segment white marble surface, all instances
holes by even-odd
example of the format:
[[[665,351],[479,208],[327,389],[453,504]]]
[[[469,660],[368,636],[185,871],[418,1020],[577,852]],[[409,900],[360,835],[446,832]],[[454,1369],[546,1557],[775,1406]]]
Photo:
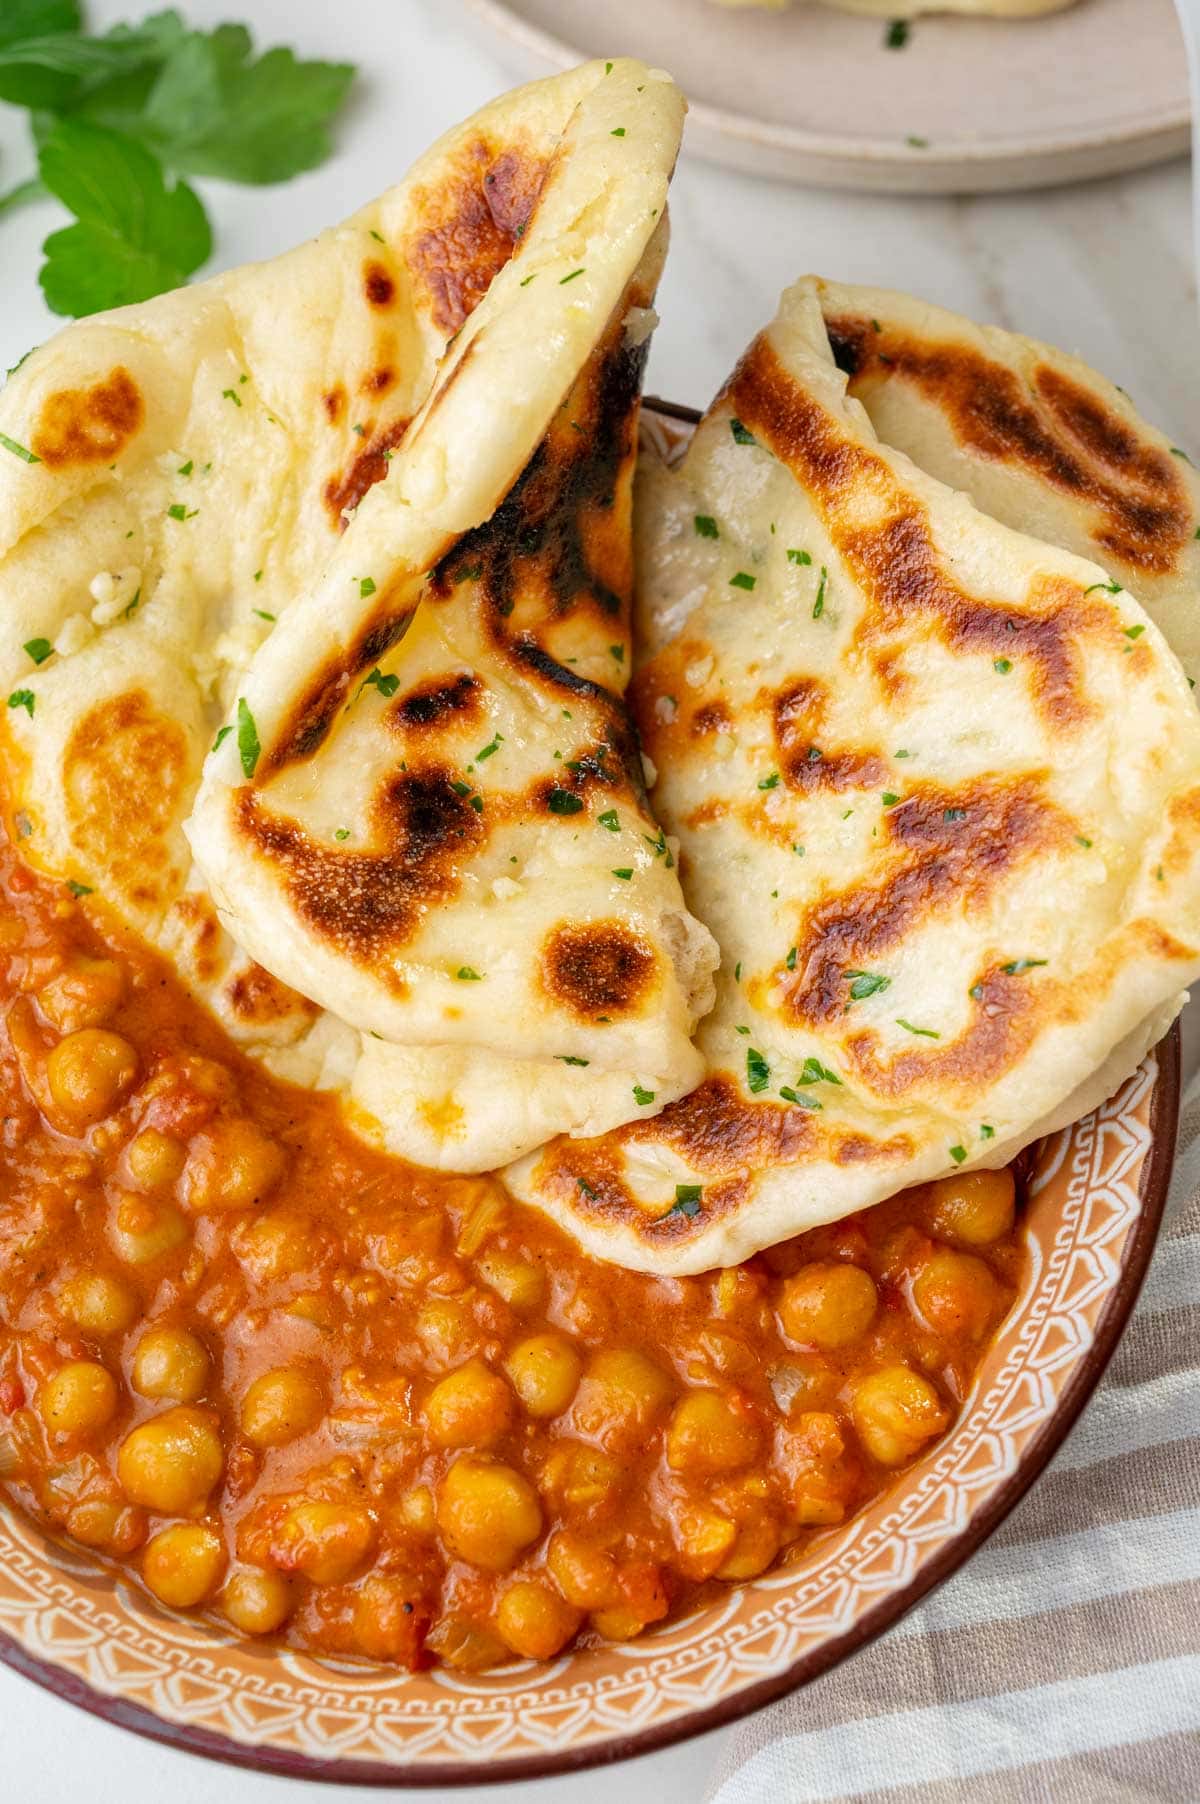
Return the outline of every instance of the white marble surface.
[[[1200,381],[1188,223],[1188,179],[1185,165],[1077,188],[1009,198],[899,200],[798,191],[715,170],[684,157],[673,194],[674,247],[659,304],[663,322],[651,356],[651,391],[703,406],[787,281],[810,269],[848,280],[895,286],[1069,347],[1107,371],[1178,444],[1200,447]],[[215,22],[232,14],[252,20],[261,39],[355,59],[365,77],[333,162],[284,189],[253,191],[203,183],[217,225],[219,265],[273,254],[357,206],[396,177],[436,134],[508,85],[514,74],[452,0],[211,0],[184,0],[191,19]],[[16,1804],[53,1804],[80,1795],[90,1804],[271,1804],[298,1786],[210,1765],[128,1736],[69,1708],[0,1667],[0,1797]],[[408,1795],[471,1804],[607,1804],[616,1790],[628,1804],[700,1804],[720,1749],[718,1736],[625,1767],[532,1785]],[[53,328],[37,289],[38,246],[60,215],[46,204],[0,223],[0,367],[9,365]],[[0,106],[0,190],[26,173],[28,157],[15,112]],[[91,0],[90,15],[101,24],[138,13],[118,0]],[[365,1795],[334,1786],[311,1796],[337,1804]]]

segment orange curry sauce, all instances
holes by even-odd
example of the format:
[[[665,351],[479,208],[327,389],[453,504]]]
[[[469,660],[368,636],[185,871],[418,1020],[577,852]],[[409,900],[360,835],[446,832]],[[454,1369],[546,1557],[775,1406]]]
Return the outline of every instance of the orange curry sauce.
[[[0,1492],[52,1530],[135,1569],[165,1604],[216,1610],[239,1630],[342,1656],[479,1669],[518,1655],[548,1659],[579,1635],[623,1638],[693,1606],[721,1580],[748,1579],[851,1513],[948,1427],[1020,1276],[1010,1172],[949,1179],[783,1245],[735,1270],[663,1281],[592,1262],[542,1216],[514,1205],[492,1179],[448,1178],[409,1168],[362,1146],[341,1124],[335,1102],[277,1082],[241,1055],[162,963],[108,921],[101,907],[31,873],[7,845],[0,853]]]

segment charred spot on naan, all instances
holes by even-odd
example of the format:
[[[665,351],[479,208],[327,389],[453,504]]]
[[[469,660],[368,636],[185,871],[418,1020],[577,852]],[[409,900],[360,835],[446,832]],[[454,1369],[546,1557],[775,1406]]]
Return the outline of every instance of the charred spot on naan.
[[[265,749],[258,766],[260,781],[312,756],[324,742],[356,678],[368,673],[405,634],[415,609],[413,605],[393,605],[382,591],[375,611],[345,652],[328,660],[293,707],[270,747]]]
[[[463,672],[451,677],[434,679],[409,692],[389,708],[385,717],[390,728],[404,734],[478,722],[483,715],[483,685],[474,674]]]
[[[113,891],[141,907],[159,907],[182,886],[187,854],[178,831],[197,772],[183,727],[155,707],[147,693],[139,689],[105,699],[87,711],[73,728],[62,758],[62,782],[72,844],[85,869],[102,875]]]
[[[145,420],[145,405],[138,386],[129,371],[119,365],[104,379],[87,388],[59,390],[46,397],[29,440],[34,453],[49,470],[75,465],[110,464],[119,458],[139,432]]]
[[[498,146],[481,137],[460,148],[440,187],[418,190],[413,201],[418,222],[404,247],[404,259],[412,269],[415,289],[422,295],[436,325],[448,335],[459,331],[514,252],[532,218],[549,169],[549,161],[521,145]]]
[[[1169,453],[1145,441],[1093,391],[1046,364],[1032,371],[1033,395],[1011,368],[958,341],[931,342],[863,318],[840,316],[825,320],[837,365],[850,377],[850,393],[865,392],[887,377],[912,383],[946,417],[960,442],[983,457],[1024,467],[1054,487],[1091,505],[1097,517],[1091,534],[1095,543],[1133,567],[1157,574],[1171,570],[1193,527],[1193,511],[1183,477]]]
[[[359,505],[370,489],[387,475],[391,454],[402,441],[409,423],[407,419],[398,419],[379,427],[369,422],[361,427],[361,446],[346,469],[329,477],[324,486],[324,501],[334,524],[339,531],[345,531],[348,514]],[[345,411],[345,390],[338,388],[325,395],[326,412],[335,424]]]
[[[741,420],[793,473],[818,507],[834,545],[870,604],[857,631],[861,642],[878,646],[894,633],[911,632],[914,615],[929,616],[952,649],[1026,658],[1029,666],[1029,689],[1038,708],[1059,732],[1081,725],[1095,712],[1084,692],[1079,640],[1087,636],[1114,636],[1114,614],[1091,600],[1081,586],[1061,577],[1045,578],[1030,597],[1035,612],[976,597],[954,580],[937,551],[927,510],[902,484],[883,457],[855,439],[841,423],[795,381],[766,337],[758,338],[736,371],[726,395]],[[874,499],[878,520],[862,524],[862,496]]]
[[[658,966],[657,955],[648,943],[620,920],[612,919],[558,926],[547,938],[540,953],[540,980],[545,993],[559,1007],[582,1022],[592,1023],[602,1016],[611,1019],[637,1012],[653,985]]]
[[[373,845],[369,850],[334,848],[316,841],[298,823],[274,813],[250,787],[238,791],[233,801],[235,829],[252,845],[258,858],[276,867],[292,906],[318,937],[358,964],[375,961],[385,952],[403,947],[417,930],[429,906],[448,902],[459,890],[462,870],[488,838],[481,816],[455,786],[455,773],[433,764],[420,769],[392,772],[371,805]],[[383,963],[376,973],[395,990],[398,983]]]
[[[834,893],[811,908],[798,924],[791,970],[781,965],[754,986],[756,1005],[769,1010],[774,1004],[791,1024],[829,1025],[840,1020],[848,1004],[848,972],[865,969],[902,943],[910,931],[954,907],[971,911],[988,903],[1004,880],[1033,859],[1071,843],[1076,829],[1044,792],[1040,777],[1027,776],[1016,779],[979,779],[961,791],[923,785],[884,816],[885,844],[895,851],[877,878]]]
[[[375,310],[386,310],[393,305],[396,295],[396,284],[392,275],[379,259],[373,258],[366,262],[363,272],[363,289],[368,306]]]
[[[320,1012],[316,1005],[280,981],[252,960],[246,968],[238,972],[227,985],[226,996],[232,1014],[245,1025],[269,1026],[290,1019],[315,1020]]]
[[[184,956],[196,980],[207,985],[215,980],[221,965],[221,928],[214,904],[206,891],[187,891],[174,902],[171,909],[171,919],[180,928],[184,943]]]
[[[815,678],[802,678],[787,683],[767,698],[781,774],[788,787],[805,794],[828,790],[838,793],[850,789],[880,788],[887,782],[890,766],[876,751],[822,746],[822,730],[829,696],[827,686]]]
[[[862,1084],[878,1098],[899,1104],[913,1091],[935,1083],[948,1101],[959,1091],[965,1103],[978,1097],[983,1086],[995,1083],[1027,1056],[1029,1045],[1057,1008],[1058,986],[1036,972],[1011,970],[994,963],[971,984],[968,997],[970,1012],[966,1025],[956,1038],[907,1046],[892,1056],[884,1056],[882,1038],[867,1026],[846,1037],[844,1059]]]

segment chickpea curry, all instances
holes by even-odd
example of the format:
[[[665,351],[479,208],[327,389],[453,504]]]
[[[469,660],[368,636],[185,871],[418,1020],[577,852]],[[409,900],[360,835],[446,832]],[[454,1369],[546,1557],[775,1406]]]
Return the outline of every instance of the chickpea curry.
[[[749,1579],[853,1512],[949,1428],[1021,1275],[1011,1171],[961,1173],[792,1240],[738,1267],[685,1279],[657,1279],[592,1262],[539,1213],[515,1205],[495,1180],[434,1175],[368,1150],[345,1129],[332,1100],[284,1085],[244,1058],[162,963],[109,921],[97,903],[37,877],[5,846],[0,911],[0,1492],[55,1533],[132,1568],[165,1606],[214,1611],[236,1630],[341,1657],[478,1671],[516,1656],[547,1660],[581,1636],[625,1639],[702,1601],[717,1583]]]

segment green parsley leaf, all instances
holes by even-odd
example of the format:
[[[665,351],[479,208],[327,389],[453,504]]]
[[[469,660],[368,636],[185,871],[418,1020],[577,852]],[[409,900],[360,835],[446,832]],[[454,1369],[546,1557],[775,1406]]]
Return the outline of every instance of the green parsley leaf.
[[[644,1107],[654,1102],[656,1098],[656,1092],[644,1088],[636,1083],[633,1087],[634,1099],[639,1106]]]
[[[613,869],[611,874],[616,878],[623,881],[631,881],[633,874],[633,868],[623,868]]]
[[[577,1188],[580,1194],[590,1200],[595,1200],[598,1193],[583,1177],[577,1178]]]
[[[8,708],[13,710],[23,708],[32,719],[35,710],[36,698],[34,692],[26,688],[20,688],[15,690],[9,695],[7,703]]]
[[[182,465],[178,468],[177,475],[184,477],[188,477],[194,472],[194,460],[189,459]]]
[[[979,1130],[981,1138],[986,1139],[992,1139],[995,1135],[995,1127],[987,1123],[981,1125]]]
[[[755,445],[757,441],[754,436],[743,424],[738,418],[732,418],[730,422],[731,433],[736,443],[744,445]]]
[[[885,808],[891,808],[896,806],[900,801],[900,796],[893,792],[883,792],[881,799],[882,803]]]
[[[481,981],[481,974],[472,968],[464,965],[458,969],[456,976],[458,981]]]
[[[781,1086],[779,1092],[781,1098],[799,1107],[812,1111],[820,1111],[824,1105],[816,1098],[803,1094],[790,1086]]]
[[[950,1155],[957,1165],[964,1162],[967,1156],[965,1149],[960,1145],[956,1145],[949,1148]]]
[[[703,1186],[690,1184],[676,1184],[676,1200],[667,1214],[680,1214],[692,1218],[699,1214],[702,1206]]]
[[[943,820],[947,823],[952,823],[963,820],[967,817],[967,810],[962,808],[952,807],[946,807],[943,812]]]
[[[0,446],[26,463],[32,465],[40,463],[42,460],[22,444],[0,432]]]
[[[1006,674],[1010,673],[1013,667],[1011,661],[1006,658],[1000,657],[994,660],[994,670],[1000,674]]]
[[[704,515],[695,515],[694,520],[694,528],[697,535],[707,539],[716,540],[720,538],[719,529],[717,523],[713,517]]]
[[[910,25],[907,20],[898,18],[891,21],[888,25],[885,34],[884,43],[886,48],[896,50],[904,48],[908,44],[910,33]]]
[[[740,983],[743,968],[742,961],[738,961],[735,967],[735,982]]]
[[[861,1000],[881,992],[890,986],[891,981],[889,977],[862,971],[848,971],[844,974],[850,983],[850,997],[852,1001]]]
[[[819,584],[812,612],[813,620],[818,619],[823,615],[828,577],[826,566],[821,566]]]
[[[812,562],[811,554],[806,550],[790,548],[786,551],[788,561],[799,566],[810,566]]]
[[[211,748],[211,752],[216,752],[228,737],[234,730],[232,724],[226,724],[220,728],[215,738]]]
[[[360,598],[365,600],[376,593],[376,584],[370,576],[359,579]]]
[[[67,888],[77,900],[94,893],[93,888],[70,878],[67,882]]]
[[[1085,597],[1096,590],[1100,590],[1113,594],[1119,593],[1123,586],[1114,580],[1104,582],[1097,582],[1084,589]]]
[[[793,945],[789,950],[785,959],[785,968],[789,971],[795,970],[797,964],[798,954],[798,947]]]
[[[612,832],[617,832],[620,826],[619,818],[615,809],[609,809],[597,817],[597,824]]]
[[[167,517],[179,522],[183,522],[195,517],[199,510],[188,510],[184,503],[174,503],[167,508]]]
[[[776,770],[757,782],[757,788],[762,791],[768,791],[777,787],[780,782],[780,774]]]
[[[756,578],[751,574],[739,571],[730,580],[730,586],[747,591],[752,591],[756,585]]]
[[[747,1049],[746,1058],[748,1090],[754,1094],[759,1093],[767,1088],[770,1082],[770,1069],[766,1058],[757,1050],[752,1047]]]
[[[896,1018],[896,1024],[911,1034],[922,1037],[926,1037],[936,1040],[940,1039],[940,1033],[916,1026],[902,1018]]]
[[[590,1061],[584,1058],[572,1055],[557,1055],[560,1062],[562,1062],[570,1066],[585,1067],[589,1065]]]
[[[624,664],[625,650],[623,645],[613,644],[608,647],[610,656],[619,664]]]
[[[181,284],[212,255],[212,234],[204,208],[193,190],[182,180],[168,189],[161,166],[145,147],[126,137],[72,118],[59,121],[40,147],[39,168],[43,184],[76,215],[76,223],[50,235],[44,246],[46,260],[39,277],[48,306],[56,313],[79,317],[115,306],[144,300]]]
[[[547,805],[551,813],[562,816],[568,816],[581,812],[584,806],[583,799],[570,791],[557,786],[550,790],[547,799]]]
[[[924,149],[929,147],[929,140],[922,136],[915,134],[907,134],[905,140],[906,144],[911,148],[920,149]]]
[[[241,408],[243,404],[241,399],[236,390],[232,388],[227,388],[222,391],[222,397],[232,401],[236,407]]]
[[[490,742],[482,748],[476,755],[476,762],[484,761],[494,755],[499,749],[503,741],[504,736],[497,732]]]
[[[25,643],[23,649],[35,665],[41,666],[53,653],[54,648],[46,638],[35,638]]]
[[[237,743],[243,771],[247,779],[253,778],[259,760],[261,749],[256,726],[253,716],[244,698],[239,698],[237,706]]]
[[[567,275],[560,279],[560,285],[566,285],[581,276],[585,273],[585,269],[580,267],[571,272]]]
[[[389,698],[395,694],[399,686],[399,676],[395,674],[384,674],[376,666],[364,680],[360,689],[369,686],[375,686],[383,697]]]
[[[343,842],[350,837],[350,830],[346,828],[342,827],[335,830],[334,837],[336,841]]]
[[[1137,624],[1124,630],[1127,638],[1131,640],[1135,640],[1143,634],[1146,627],[1142,624]]]
[[[1033,968],[1043,967],[1049,962],[1045,959],[1021,958],[1002,966],[1003,973],[1010,975],[1017,975]]]
[[[276,615],[265,610],[255,609],[251,611],[255,616],[270,623],[276,623]]]
[[[797,1080],[798,1084],[807,1085],[824,1081],[840,1086],[842,1081],[834,1071],[824,1065],[816,1058],[811,1056],[806,1059],[801,1075]]]
[[[1075,835],[1076,843],[1085,849],[1091,849],[1093,844],[1092,840],[1082,835]]]

